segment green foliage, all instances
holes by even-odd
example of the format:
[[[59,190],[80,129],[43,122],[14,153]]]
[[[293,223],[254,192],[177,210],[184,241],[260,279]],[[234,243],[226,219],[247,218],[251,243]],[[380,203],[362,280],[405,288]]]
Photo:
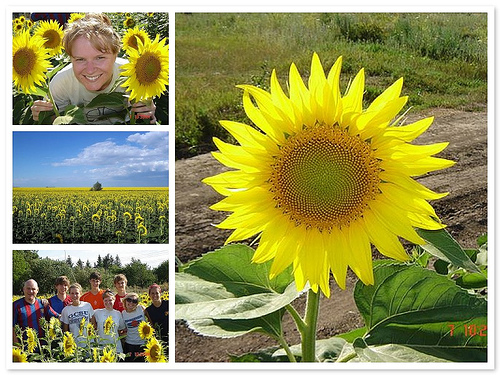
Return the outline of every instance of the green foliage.
[[[156,268],[153,271],[155,275],[155,279],[158,284],[168,283],[169,275],[169,261],[167,260],[163,262]]]
[[[354,300],[366,326],[344,334],[315,342],[317,360],[324,362],[485,362],[487,358],[487,301],[483,294],[474,291],[475,285],[464,285],[463,275],[485,275],[481,267],[486,266],[486,237],[479,238],[480,248],[476,251],[464,250],[445,230],[418,232],[428,242],[416,251],[412,262],[400,263],[389,260],[376,261],[374,265],[374,285],[365,285],[359,281],[354,289]],[[300,345],[288,346],[281,325],[284,315],[289,312],[301,333],[307,325],[290,304],[302,294],[296,291],[290,268],[272,280],[268,278],[271,261],[261,264],[252,263],[253,248],[243,245],[229,245],[205,255],[180,268],[176,276],[176,318],[185,320],[190,328],[200,335],[229,338],[257,331],[276,339],[282,348],[266,348],[239,356],[231,356],[230,360],[236,362],[293,361],[302,359],[304,341]],[[449,261],[448,265],[453,273],[443,275],[428,268],[431,260]],[[462,270],[459,278],[455,278],[457,270]]]
[[[102,190],[102,184],[101,184],[97,181],[92,187],[90,190],[93,191],[98,191]]]
[[[272,280],[268,279],[270,263],[258,264],[250,263],[253,251],[250,247],[243,245],[228,245],[214,252],[208,253],[199,259],[189,264],[182,273],[176,274],[176,318],[187,320],[190,327],[199,333],[210,336],[223,337],[235,337],[251,332],[261,332],[277,339],[283,335],[281,322],[286,306],[299,295],[296,289],[290,269],[284,272]]]
[[[271,69],[275,69],[284,88],[290,64],[294,62],[305,78],[309,72],[312,50],[318,53],[326,70],[330,68],[338,56],[343,55],[341,93],[361,67],[365,67],[367,76],[365,101],[369,102],[398,78],[404,77],[404,94],[409,96],[408,106],[416,110],[435,107],[447,107],[468,110],[484,110],[487,97],[487,13],[258,13],[244,14],[222,13],[176,14],[176,157],[181,158],[213,150],[212,135],[231,142],[218,123],[219,119],[247,122],[241,103],[241,92],[235,85],[248,83],[267,89]]]
[[[142,287],[147,287],[153,283],[156,282],[154,273],[148,266],[137,259],[132,258],[131,262],[123,268],[123,273],[127,276],[128,284],[137,286]]]
[[[80,258],[74,265],[70,265],[67,261],[60,261],[51,259],[47,257],[43,258],[39,257],[37,251],[19,250],[13,251],[13,295],[23,295],[22,286],[23,282],[31,278],[37,281],[40,295],[45,295],[54,293],[55,289],[55,281],[57,277],[65,275],[69,278],[71,282],[78,282],[84,290],[90,290],[90,286],[89,277],[92,272],[99,271],[102,277],[101,285],[101,289],[114,289],[113,279],[116,274],[123,273],[127,277],[129,289],[135,288],[144,289],[153,283],[162,284],[168,283],[168,261],[163,262],[158,266],[152,269],[151,267],[137,259],[132,259],[130,263],[122,266],[120,262],[109,253],[102,257],[99,255],[101,262],[96,262],[92,268],[89,261],[82,267],[83,262]]]

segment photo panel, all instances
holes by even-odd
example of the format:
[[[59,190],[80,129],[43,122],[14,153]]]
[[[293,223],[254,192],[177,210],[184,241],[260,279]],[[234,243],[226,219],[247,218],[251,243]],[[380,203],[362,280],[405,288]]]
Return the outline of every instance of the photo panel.
[[[13,110],[12,123],[24,125],[66,125],[70,124],[113,125],[168,125],[169,81],[169,15],[165,12],[82,12],[52,13],[12,12],[13,74]]]
[[[120,244],[94,250],[84,249],[16,250],[12,251],[12,283],[13,319],[12,337],[14,362],[149,362],[168,362],[169,322],[169,285],[168,272],[169,264],[168,251],[120,249]]]

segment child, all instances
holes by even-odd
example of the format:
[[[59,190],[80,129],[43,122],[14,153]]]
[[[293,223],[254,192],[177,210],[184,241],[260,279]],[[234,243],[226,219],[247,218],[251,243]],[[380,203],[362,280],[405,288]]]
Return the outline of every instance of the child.
[[[67,276],[60,276],[56,279],[55,284],[56,294],[48,299],[50,305],[58,314],[62,313],[63,308],[71,304],[72,302],[70,297],[67,293],[70,284],[69,280]]]
[[[137,357],[137,353],[141,353],[143,350],[142,346],[146,343],[144,340],[140,338],[138,327],[141,322],[146,320],[143,307],[138,307],[139,297],[136,293],[128,293],[123,297],[125,309],[122,314],[127,330],[127,334],[125,340],[125,345],[124,349],[125,353],[130,353],[130,356],[127,356],[126,361],[145,361],[141,357]]]
[[[124,298],[126,294],[127,280],[126,276],[123,274],[117,274],[114,278],[114,285],[117,291],[113,308],[121,312],[125,309],[124,306],[122,299]]]
[[[120,334],[125,330],[125,326],[122,315],[119,311],[112,308],[115,300],[114,294],[109,290],[103,291],[102,297],[105,308],[99,309],[96,310],[92,318],[92,322],[98,333],[99,339],[99,345],[102,349],[106,344],[116,344],[116,353],[123,353],[121,342],[119,338]],[[108,327],[109,322],[108,318],[111,317],[113,324]],[[105,332],[109,330],[109,333]]]
[[[87,335],[87,324],[89,324],[94,312],[90,304],[87,302],[80,301],[80,297],[82,293],[82,288],[80,284],[76,283],[69,286],[69,294],[73,303],[67,306],[62,310],[61,319],[63,331],[70,331],[75,339],[77,345],[81,347],[85,346],[85,338]],[[82,335],[80,335],[80,329],[82,326]],[[82,323],[82,319],[86,320]]]
[[[101,275],[98,271],[93,271],[89,277],[89,281],[91,286],[91,290],[85,293],[81,297],[81,301],[89,302],[94,310],[101,309],[105,307],[103,301],[102,295],[104,291],[100,289],[100,285],[102,280]]]

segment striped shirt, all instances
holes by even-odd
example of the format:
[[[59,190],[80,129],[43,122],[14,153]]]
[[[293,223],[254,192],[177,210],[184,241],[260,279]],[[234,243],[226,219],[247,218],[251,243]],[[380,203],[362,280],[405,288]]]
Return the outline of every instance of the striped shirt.
[[[44,333],[39,324],[39,322],[42,317],[48,319],[52,317],[57,317],[58,315],[49,305],[45,309],[40,299],[36,298],[33,304],[27,302],[24,297],[23,297],[13,302],[13,326],[18,325],[24,329],[29,327],[34,329],[38,332],[38,337],[43,337]]]

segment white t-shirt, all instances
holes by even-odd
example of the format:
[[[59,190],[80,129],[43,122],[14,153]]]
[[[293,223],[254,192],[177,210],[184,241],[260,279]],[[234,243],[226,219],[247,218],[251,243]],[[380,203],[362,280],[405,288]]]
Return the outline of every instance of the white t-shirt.
[[[87,326],[90,322],[90,320],[94,313],[94,311],[91,306],[90,303],[81,301],[79,306],[69,305],[63,308],[61,315],[61,321],[64,323],[69,325],[69,329],[75,339],[76,343],[80,346],[84,346],[87,335]],[[84,317],[85,321],[83,332],[83,336],[80,336],[79,332],[80,328],[80,322]]]
[[[125,326],[122,315],[119,311],[115,310],[114,309],[110,311],[104,308],[95,310],[94,315],[97,324],[97,328],[99,339],[99,344],[101,348],[108,344],[115,344],[117,353],[123,353],[121,342],[118,337],[119,337],[118,331],[125,329]],[[104,324],[106,320],[110,315],[113,320],[114,324],[112,329],[114,333],[113,335],[106,335],[104,332]]]
[[[58,109],[63,110],[69,105],[81,106],[86,105],[99,94],[104,93],[109,93],[115,82],[120,76],[120,67],[129,61],[121,58],[117,58],[114,64],[112,81],[105,89],[97,92],[88,91],[75,77],[71,63],[56,74],[49,83],[51,93]],[[88,123],[105,124],[114,124],[113,118],[109,119],[99,119],[99,117],[117,112],[118,108],[97,107],[99,108],[86,109],[84,115]],[[121,92],[125,92],[125,88],[118,86],[115,91]],[[123,117],[117,115],[117,119]],[[125,107],[126,101],[123,102]]]
[[[126,343],[134,345],[141,345],[145,344],[145,340],[141,339],[139,334],[138,327],[141,322],[146,320],[145,317],[144,310],[138,306],[135,310],[129,313],[126,310],[122,311],[123,320],[127,329],[127,335],[125,339]]]

